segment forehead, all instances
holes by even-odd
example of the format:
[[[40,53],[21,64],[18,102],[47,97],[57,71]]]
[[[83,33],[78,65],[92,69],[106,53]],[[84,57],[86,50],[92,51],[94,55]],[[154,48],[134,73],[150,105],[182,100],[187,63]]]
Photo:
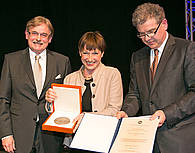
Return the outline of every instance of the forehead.
[[[31,27],[28,29],[31,31],[36,31],[42,33],[49,33],[50,31],[47,25],[43,23],[44,24],[37,25],[39,26]]]
[[[155,29],[158,24],[157,25],[156,19],[152,18],[150,19],[148,19],[145,23],[137,25],[137,28],[138,32],[146,32],[152,30],[150,29]]]
[[[85,45],[82,51],[95,52],[101,52],[98,48],[94,48],[88,49],[86,47],[86,45]]]

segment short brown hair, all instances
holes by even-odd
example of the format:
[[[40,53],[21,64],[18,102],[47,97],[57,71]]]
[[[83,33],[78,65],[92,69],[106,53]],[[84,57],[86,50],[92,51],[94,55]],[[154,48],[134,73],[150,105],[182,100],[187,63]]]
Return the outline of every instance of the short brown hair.
[[[46,18],[42,16],[37,16],[33,18],[27,22],[26,27],[26,29],[28,32],[31,27],[35,27],[40,25],[44,23],[45,24],[47,25],[50,31],[51,32],[50,37],[53,37],[54,33],[54,29],[49,19]]]
[[[87,32],[84,34],[83,35],[80,39],[78,44],[78,48],[80,52],[83,51],[83,50],[86,44],[86,49],[89,50],[93,50],[98,49],[102,52],[104,52],[106,47],[106,44],[103,36],[97,31],[93,32]]]
[[[139,5],[135,10],[132,16],[132,20],[133,26],[137,27],[137,25],[141,25],[145,23],[148,19],[155,18],[158,25],[165,17],[165,14],[164,9],[160,6],[159,5],[159,4],[148,3],[144,3],[144,4]]]

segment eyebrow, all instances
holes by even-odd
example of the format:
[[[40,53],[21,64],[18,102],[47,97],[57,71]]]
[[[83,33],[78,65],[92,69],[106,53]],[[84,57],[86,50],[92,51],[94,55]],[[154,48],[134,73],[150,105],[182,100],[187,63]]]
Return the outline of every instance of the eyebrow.
[[[154,31],[156,29],[154,28],[151,29],[145,32],[138,32],[139,34],[143,34]]]

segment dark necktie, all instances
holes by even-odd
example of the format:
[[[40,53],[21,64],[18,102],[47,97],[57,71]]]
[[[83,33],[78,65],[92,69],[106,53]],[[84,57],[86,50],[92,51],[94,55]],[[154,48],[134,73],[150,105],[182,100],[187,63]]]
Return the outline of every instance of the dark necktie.
[[[82,96],[82,111],[87,112],[91,112],[92,110],[92,106],[91,101],[92,95],[90,83],[94,80],[92,79],[88,80],[85,80],[84,86],[85,84],[86,88]]]
[[[154,60],[150,68],[151,70],[151,78],[152,82],[153,82],[155,75],[158,64],[158,49],[155,49],[154,51],[155,57],[154,55]]]

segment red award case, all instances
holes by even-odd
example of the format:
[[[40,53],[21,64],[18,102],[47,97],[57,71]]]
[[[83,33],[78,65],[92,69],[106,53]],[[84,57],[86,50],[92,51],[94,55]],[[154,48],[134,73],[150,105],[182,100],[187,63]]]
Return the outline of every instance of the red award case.
[[[52,84],[51,86],[55,91],[57,95],[57,97],[53,103],[53,111],[44,123],[43,122],[42,129],[44,130],[60,132],[69,133],[73,133],[74,127],[76,126],[76,122],[73,122],[73,119],[77,117],[82,111],[81,99],[82,95],[81,90],[81,86],[70,85],[60,84]],[[54,121],[54,120],[59,117],[64,117],[69,119],[71,121],[67,124],[56,124]]]

